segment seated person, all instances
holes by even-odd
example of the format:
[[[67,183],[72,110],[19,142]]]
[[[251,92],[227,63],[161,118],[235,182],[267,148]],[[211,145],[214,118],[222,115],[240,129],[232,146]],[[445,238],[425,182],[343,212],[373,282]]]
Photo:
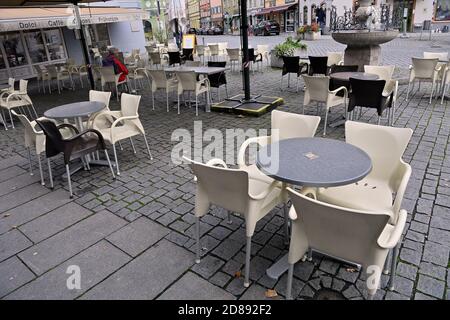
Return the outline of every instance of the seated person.
[[[104,60],[103,58],[102,65],[105,67],[109,66],[113,66],[115,74],[121,74],[119,78],[119,82],[126,80],[126,78],[129,72],[125,65],[115,56],[114,51],[111,47],[108,51],[108,54]]]

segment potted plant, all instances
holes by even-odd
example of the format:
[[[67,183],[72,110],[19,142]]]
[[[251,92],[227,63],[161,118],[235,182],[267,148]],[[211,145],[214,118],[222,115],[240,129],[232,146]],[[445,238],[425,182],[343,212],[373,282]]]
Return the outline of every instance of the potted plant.
[[[271,66],[277,68],[283,68],[283,61],[282,56],[300,56],[305,55],[305,53],[307,46],[298,39],[293,39],[292,37],[288,37],[284,42],[279,44],[275,46],[271,53]]]
[[[307,26],[305,25],[301,26],[297,29],[297,39],[300,40],[304,40],[305,38],[305,34],[307,30]]]
[[[311,25],[305,26],[304,39],[305,40],[310,40],[308,41],[316,40],[320,39],[321,35],[320,28],[318,24],[316,23],[312,23]]]

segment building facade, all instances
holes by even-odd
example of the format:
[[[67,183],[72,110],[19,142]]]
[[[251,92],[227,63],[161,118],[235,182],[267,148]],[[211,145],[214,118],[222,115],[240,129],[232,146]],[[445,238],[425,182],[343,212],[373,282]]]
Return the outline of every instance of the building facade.
[[[214,26],[218,26],[223,27],[223,13],[222,0],[210,0],[211,20],[211,25]]]
[[[159,41],[165,39],[166,35],[165,29],[166,24],[165,17],[166,0],[141,0],[141,5],[142,9],[149,13],[149,18],[143,21],[144,26],[144,30],[146,41],[150,41],[155,38],[158,38]]]
[[[199,27],[200,29],[200,8],[199,1],[197,0],[188,0],[187,3],[187,10],[190,27],[198,29]]]
[[[249,0],[248,3],[248,10],[247,14],[249,18],[249,21],[250,25],[255,25],[261,21],[263,20],[262,10],[264,9],[265,4],[265,0]]]
[[[239,11],[239,4],[238,0],[223,0],[222,3],[224,19],[224,32],[230,34],[232,33],[237,34],[239,33],[240,20]]]
[[[84,63],[81,45],[77,33],[74,29],[75,14],[71,7],[55,7],[49,8],[43,7],[21,7],[1,8],[0,15],[0,82],[6,82],[9,77],[26,79],[36,76],[36,66],[65,63],[70,57],[78,64]],[[148,15],[140,9],[133,7],[115,7],[121,2],[113,1],[109,3],[104,3],[100,6],[89,5],[89,8],[81,6],[80,11],[82,27],[86,36],[86,41],[89,47],[104,50],[109,46],[114,46],[124,53],[131,52],[135,47],[145,52],[145,41],[142,20],[148,19]],[[140,0],[133,3],[140,6]]]
[[[200,0],[199,4],[200,16],[200,27],[204,28],[208,28],[211,27],[211,19],[210,0]]]

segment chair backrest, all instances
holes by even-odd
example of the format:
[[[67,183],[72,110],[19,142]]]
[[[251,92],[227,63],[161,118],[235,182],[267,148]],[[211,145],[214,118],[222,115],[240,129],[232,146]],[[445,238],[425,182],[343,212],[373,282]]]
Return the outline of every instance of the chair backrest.
[[[298,56],[284,56],[282,57],[283,61],[283,74],[292,73],[298,74],[299,73],[300,63],[300,57]]]
[[[51,78],[57,78],[58,71],[55,65],[47,65],[46,67],[48,74]]]
[[[227,48],[227,55],[228,55],[230,60],[237,61],[239,61],[240,57],[240,49],[238,48]]]
[[[138,48],[134,48],[136,49],[132,49],[132,50],[131,56],[133,57],[137,57],[135,56],[140,54],[140,49]]]
[[[168,52],[179,52],[179,49],[176,43],[168,43],[168,49],[167,47]]]
[[[377,262],[378,265],[385,261],[374,261],[376,255],[375,251],[384,249],[378,249],[377,240],[385,227],[390,217],[388,213],[378,212],[372,212],[356,210],[340,207],[318,201],[296,192],[288,187],[289,196],[301,222],[309,247],[325,254],[360,264],[365,268]]]
[[[257,52],[264,55],[265,53],[266,55],[269,51],[269,45],[257,45]]]
[[[436,58],[440,60],[448,60],[448,52],[424,52],[423,55],[424,58],[427,59],[436,59]]]
[[[104,103],[106,109],[109,109],[110,98],[111,96],[111,92],[107,92],[94,90],[90,90],[89,93],[89,101],[96,101]]]
[[[333,64],[330,69],[330,74],[341,72],[357,72],[359,67],[358,65],[341,65]]]
[[[25,146],[28,147],[32,147],[33,143],[34,140],[35,142],[35,136],[36,134],[34,132],[32,123],[29,120],[25,115],[16,113],[14,110],[10,110],[12,114],[17,117],[24,127],[25,131],[24,134],[25,142]],[[40,131],[38,127],[37,131]]]
[[[326,102],[328,97],[329,85],[330,81],[330,77],[326,76],[314,76],[302,75],[305,85],[308,94],[311,100],[322,102]]]
[[[281,140],[293,138],[314,137],[321,118],[317,116],[313,116],[297,114],[277,110],[273,110],[271,114],[271,130],[278,130],[278,139]],[[272,143],[277,141],[276,135],[272,135]]]
[[[152,52],[148,55],[150,55],[150,60],[151,60],[153,64],[161,64],[161,57],[159,52]]]
[[[141,97],[140,95],[135,95],[124,93],[121,96],[121,110],[122,116],[126,117],[129,116],[138,116],[138,110]]]
[[[385,80],[387,82],[392,79],[394,71],[395,71],[395,66],[379,66],[365,65],[363,70],[367,73],[376,74],[379,78],[377,79],[381,80]]]
[[[211,74],[213,75],[208,75],[208,78],[212,87],[218,87],[221,85],[227,84],[226,76],[225,72],[219,72],[221,73]],[[217,61],[219,62],[212,61],[208,61],[208,67],[219,67],[224,68],[226,65],[226,61]]]
[[[167,82],[167,76],[165,71],[163,70],[149,70],[148,73],[152,80],[152,87],[153,85],[155,89],[166,88]]]
[[[168,52],[169,58],[169,65],[172,65],[177,63],[180,64],[181,62],[181,56],[179,51],[174,51],[170,52],[170,51]]]
[[[383,100],[383,95],[382,95],[386,82],[385,80],[363,80],[352,78],[350,78],[350,83],[352,90],[350,94],[350,99],[349,106],[354,107],[356,106],[379,109]]]
[[[328,57],[326,56],[309,56],[310,64],[310,75],[319,74],[321,74],[326,75],[328,70]]]
[[[362,123],[360,122],[347,121],[345,125],[345,130],[346,142],[356,146],[365,151],[371,158],[373,168],[369,176],[376,177],[385,181],[391,181],[396,170],[411,138],[413,130],[409,128],[399,128]]]
[[[22,93],[27,93],[28,80],[20,79],[19,84],[19,91]]]
[[[228,42],[220,42],[218,43],[219,51],[221,51],[219,52],[226,53],[226,50],[228,46]]]
[[[183,90],[191,91],[195,91],[196,89],[197,80],[197,76],[195,72],[193,71],[183,71],[181,72],[176,72],[176,76],[179,82],[179,87],[180,85]]]
[[[205,50],[206,46],[204,45],[197,45],[196,48],[196,52],[198,56],[201,56],[205,55]]]
[[[7,88],[11,91],[14,91],[15,87],[14,89],[15,82],[15,78],[10,78],[12,77],[8,78],[8,87],[10,88]]]
[[[412,63],[414,70],[415,76],[418,78],[429,78],[427,79],[433,78],[435,68],[436,68],[439,59],[437,58],[432,59],[418,58],[412,58]]]
[[[422,31],[430,31],[431,29],[431,20],[424,20],[423,22]]]
[[[327,55],[328,59],[327,60],[327,65],[330,67],[334,65],[337,65],[344,60],[344,56],[343,52],[328,52]]]
[[[248,202],[248,173],[243,170],[230,169],[211,166],[190,160],[190,166],[197,179],[197,189],[196,208],[210,204],[214,204],[232,211],[240,213],[244,213],[246,211]]]
[[[219,55],[219,45],[217,44],[210,44],[208,45],[210,52],[210,54],[213,55]]]
[[[47,120],[36,120],[36,123],[40,126],[44,133],[46,137],[46,157],[52,157],[64,151],[64,140],[62,136],[55,123],[51,121]]]
[[[106,82],[115,82],[116,80],[114,69],[114,67],[113,66],[109,66],[107,67],[100,67],[98,70],[100,74],[103,81]]]
[[[184,60],[189,60],[193,61],[194,59],[193,52],[194,50],[190,48],[186,48],[182,50],[183,54]]]

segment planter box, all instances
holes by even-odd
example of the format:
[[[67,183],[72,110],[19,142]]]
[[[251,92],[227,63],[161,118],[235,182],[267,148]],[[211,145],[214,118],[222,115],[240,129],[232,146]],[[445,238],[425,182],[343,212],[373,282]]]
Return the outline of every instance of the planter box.
[[[274,68],[283,68],[283,59],[276,56],[275,51],[276,50],[271,50],[271,67]],[[296,50],[294,54],[296,56],[300,56],[300,57],[308,55],[306,50]]]
[[[304,40],[310,41],[317,40],[321,38],[321,34],[320,31],[318,32],[306,32],[304,35]]]

